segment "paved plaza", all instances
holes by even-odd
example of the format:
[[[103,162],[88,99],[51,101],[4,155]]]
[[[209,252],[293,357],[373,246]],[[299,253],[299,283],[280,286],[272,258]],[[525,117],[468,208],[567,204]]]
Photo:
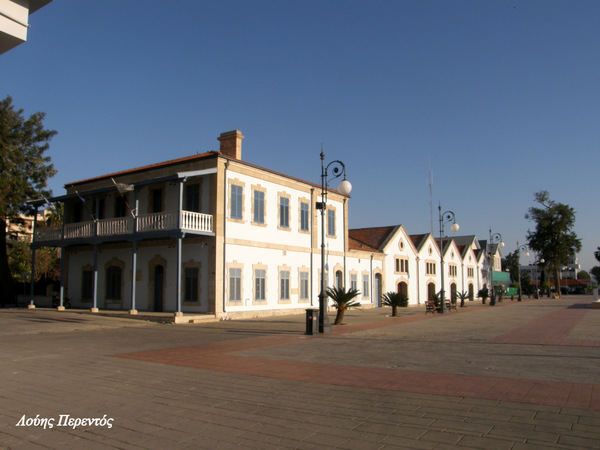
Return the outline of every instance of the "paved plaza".
[[[563,299],[505,301],[494,307],[473,302],[444,315],[425,314],[424,306],[399,309],[399,317],[389,317],[390,308],[347,311],[345,323],[326,335],[305,335],[305,316],[281,316],[260,319],[179,325],[70,311],[0,309],[0,361],[0,448],[172,449],[183,448],[415,449],[472,448],[499,449],[600,448],[600,310],[591,310],[592,297],[570,296]]]

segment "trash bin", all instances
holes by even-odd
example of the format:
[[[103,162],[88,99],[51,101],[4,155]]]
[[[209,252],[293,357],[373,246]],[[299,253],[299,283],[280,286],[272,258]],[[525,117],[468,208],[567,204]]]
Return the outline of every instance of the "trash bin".
[[[319,309],[306,309],[306,330],[305,334],[308,335],[318,334],[319,326]]]

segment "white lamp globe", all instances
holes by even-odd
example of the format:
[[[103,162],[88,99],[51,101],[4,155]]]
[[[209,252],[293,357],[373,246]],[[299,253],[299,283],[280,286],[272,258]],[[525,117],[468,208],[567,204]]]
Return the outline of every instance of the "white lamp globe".
[[[459,224],[455,223],[454,222],[451,226],[451,230],[454,232],[456,232],[460,229]]]
[[[348,180],[345,179],[339,183],[338,187],[338,191],[344,195],[348,196],[352,189],[352,185],[351,184]]]

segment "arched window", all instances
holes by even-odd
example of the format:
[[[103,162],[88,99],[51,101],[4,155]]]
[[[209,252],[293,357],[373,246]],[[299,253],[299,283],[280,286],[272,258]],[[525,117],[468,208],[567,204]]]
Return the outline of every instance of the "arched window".
[[[336,271],[335,286],[336,287],[340,290],[343,286],[344,285],[343,280],[343,276],[342,271],[338,271],[340,270]]]

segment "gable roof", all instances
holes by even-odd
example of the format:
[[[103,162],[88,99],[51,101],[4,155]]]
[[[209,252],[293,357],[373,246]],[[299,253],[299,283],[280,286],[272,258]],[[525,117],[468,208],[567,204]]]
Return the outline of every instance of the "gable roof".
[[[431,238],[435,244],[435,239],[431,233],[424,233],[426,234],[411,235],[409,236],[412,241],[417,252],[418,254],[422,249],[422,248],[431,236]],[[439,247],[436,242],[435,248],[438,248],[438,252],[439,251]]]
[[[474,246],[476,248],[481,248],[480,245],[480,241],[478,241],[475,235],[469,235],[465,236],[457,236],[453,237],[454,240],[457,245],[457,246],[462,245]]]
[[[399,227],[397,224],[396,226],[374,227],[370,228],[348,229],[349,237],[354,241],[368,246],[379,251],[382,250],[383,246]]]
[[[349,249],[352,250],[364,251],[373,252],[379,252],[379,249],[372,247],[369,245],[365,243],[353,238],[349,235],[348,243]]]

